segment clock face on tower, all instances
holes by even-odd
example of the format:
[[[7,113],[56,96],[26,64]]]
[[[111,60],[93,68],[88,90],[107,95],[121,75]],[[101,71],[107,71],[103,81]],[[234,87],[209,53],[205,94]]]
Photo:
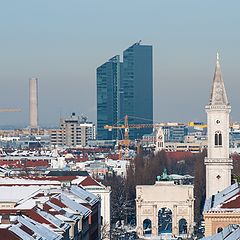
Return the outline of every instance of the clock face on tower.
[[[216,124],[220,124],[220,120],[216,120]]]

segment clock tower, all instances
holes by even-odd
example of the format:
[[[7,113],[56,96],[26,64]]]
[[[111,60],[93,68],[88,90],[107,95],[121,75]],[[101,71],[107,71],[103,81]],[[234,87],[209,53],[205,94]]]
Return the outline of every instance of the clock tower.
[[[205,159],[206,171],[206,197],[207,199],[218,192],[221,191],[231,185],[231,179],[232,159],[229,158],[229,116],[231,109],[231,107],[228,101],[223,79],[222,77],[219,60],[219,56],[217,53],[217,58],[212,88],[209,104],[205,108],[207,114],[208,136],[208,155]]]

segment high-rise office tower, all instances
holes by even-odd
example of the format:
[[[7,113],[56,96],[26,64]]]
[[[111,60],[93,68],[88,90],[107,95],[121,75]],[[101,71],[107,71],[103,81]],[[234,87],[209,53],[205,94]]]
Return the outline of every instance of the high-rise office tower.
[[[109,131],[104,129],[104,125],[116,125],[120,118],[120,88],[119,90],[120,85],[121,69],[120,57],[121,56],[117,55],[97,68],[97,127],[97,139],[102,140],[109,140],[117,138],[117,130]]]
[[[130,116],[129,117],[129,124],[153,124],[153,78],[152,55],[152,46],[144,45],[140,45],[140,42],[134,44],[123,52],[123,67],[122,72],[121,87],[123,94],[121,105],[121,119],[126,115]],[[131,129],[129,133],[131,139],[137,139],[141,138],[144,134],[153,132],[151,128],[149,129],[146,128],[142,129]]]
[[[38,127],[38,79],[36,78],[33,78],[29,79],[29,125],[30,129],[37,129]]]
[[[123,63],[120,62],[120,57],[116,56],[112,58],[107,62],[97,68],[97,139],[101,140],[106,139],[116,139],[118,136],[121,140],[121,134],[115,130],[109,131],[104,129],[104,125],[115,125],[120,123],[119,120],[123,124],[125,115],[129,115],[129,124],[149,124],[153,123],[153,88],[152,53],[152,46],[140,45],[140,42],[134,44],[123,52]],[[141,138],[143,134],[151,133],[153,129],[131,129],[129,135],[131,139]]]

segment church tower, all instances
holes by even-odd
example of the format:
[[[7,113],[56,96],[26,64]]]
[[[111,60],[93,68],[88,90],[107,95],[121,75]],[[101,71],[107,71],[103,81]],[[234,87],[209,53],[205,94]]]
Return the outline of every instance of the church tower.
[[[214,76],[213,81],[212,90],[209,103],[205,108],[207,114],[208,136],[208,155],[205,159],[206,171],[206,197],[207,199],[213,195],[231,185],[231,177],[232,161],[229,157],[229,114],[231,110],[231,107],[228,101],[223,79],[222,77],[219,60],[219,56],[217,53],[217,58]]]

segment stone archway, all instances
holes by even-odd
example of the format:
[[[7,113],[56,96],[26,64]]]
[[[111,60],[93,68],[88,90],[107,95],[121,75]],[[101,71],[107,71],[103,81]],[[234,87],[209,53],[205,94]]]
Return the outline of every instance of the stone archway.
[[[164,207],[165,208],[161,208],[158,212],[158,235],[166,233],[172,233],[172,213],[171,209]]]
[[[149,219],[145,219],[143,222],[143,235],[146,236],[151,236],[152,234],[152,221]]]
[[[179,221],[178,226],[179,224],[179,235],[183,235],[187,234],[187,222],[185,218],[181,218]]]

